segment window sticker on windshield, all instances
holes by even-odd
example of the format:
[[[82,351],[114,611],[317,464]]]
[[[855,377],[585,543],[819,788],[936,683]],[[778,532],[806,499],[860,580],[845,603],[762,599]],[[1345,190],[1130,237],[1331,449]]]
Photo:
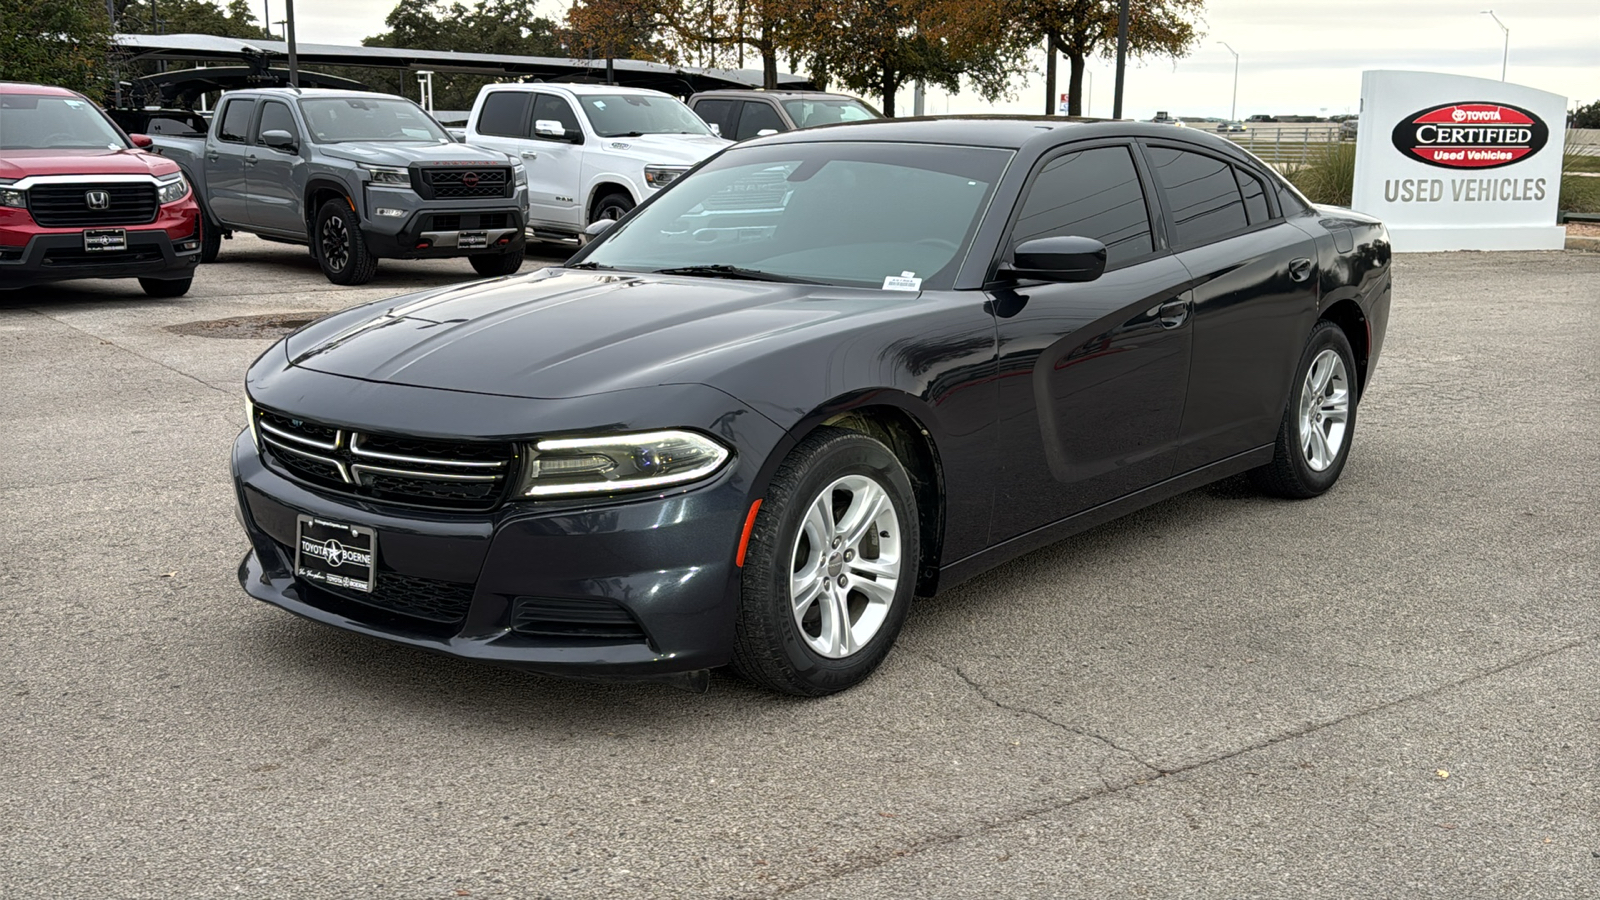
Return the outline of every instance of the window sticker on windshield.
[[[922,279],[915,277],[914,272],[906,271],[900,276],[889,276],[885,278],[882,289],[887,290],[919,291]]]
[[[605,101],[600,100],[592,101],[592,105],[597,109],[603,110],[606,109],[606,105]]]
[[[70,108],[75,110],[83,107],[84,105],[82,101],[68,99],[63,102]]]

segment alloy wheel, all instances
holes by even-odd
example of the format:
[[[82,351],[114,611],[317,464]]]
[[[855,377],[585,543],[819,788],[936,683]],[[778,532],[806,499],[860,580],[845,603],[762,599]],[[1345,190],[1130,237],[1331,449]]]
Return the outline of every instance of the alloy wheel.
[[[1345,365],[1339,354],[1334,349],[1324,349],[1312,360],[1303,385],[1298,408],[1298,433],[1300,448],[1308,465],[1315,473],[1327,470],[1339,456],[1346,439],[1350,410],[1350,386]]]
[[[789,599],[793,618],[809,648],[825,658],[841,659],[856,653],[878,633],[888,616],[901,575],[902,545],[899,514],[891,497],[876,481],[862,475],[849,475],[834,481],[809,502],[791,556]]]
[[[349,262],[349,239],[343,217],[339,215],[332,215],[324,219],[321,229],[320,246],[323,258],[329,267],[336,271],[342,271]]]

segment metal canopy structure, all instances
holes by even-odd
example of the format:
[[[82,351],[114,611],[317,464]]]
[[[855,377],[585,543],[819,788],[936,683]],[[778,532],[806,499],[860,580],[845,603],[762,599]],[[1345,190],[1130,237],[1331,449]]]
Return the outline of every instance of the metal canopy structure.
[[[527,81],[605,81],[607,61],[305,43],[295,42],[298,65],[385,68],[460,73]],[[274,59],[287,59],[288,45],[283,41],[245,40],[194,34],[144,35],[119,33],[114,39],[129,61],[166,61],[239,64],[262,54]],[[704,90],[762,87],[764,74],[758,69],[724,69],[678,66],[618,58],[611,63],[615,84],[654,89],[681,96]],[[780,89],[795,90],[811,89],[811,83],[800,76],[780,72],[778,79]]]

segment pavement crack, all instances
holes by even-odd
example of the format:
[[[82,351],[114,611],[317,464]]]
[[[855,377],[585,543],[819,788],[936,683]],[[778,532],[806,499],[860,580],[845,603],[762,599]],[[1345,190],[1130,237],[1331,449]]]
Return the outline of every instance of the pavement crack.
[[[239,392],[220,387],[153,357],[149,356],[122,344],[89,331],[63,319],[35,308],[30,310],[35,314],[89,337],[157,365],[206,388],[232,398],[240,396]]]

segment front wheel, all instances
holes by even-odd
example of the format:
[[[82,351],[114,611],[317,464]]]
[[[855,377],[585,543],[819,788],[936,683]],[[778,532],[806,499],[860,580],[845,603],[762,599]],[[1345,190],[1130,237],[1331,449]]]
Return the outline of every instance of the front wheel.
[[[215,262],[220,252],[222,237],[221,229],[210,216],[206,214],[202,208],[200,215],[201,247],[201,253],[200,262],[205,263],[211,263]]]
[[[354,212],[344,200],[329,200],[320,207],[313,228],[311,245],[320,266],[330,282],[341,285],[358,285],[367,283],[374,277],[378,261],[366,246]]]
[[[742,573],[742,597],[735,628],[734,668],[750,681],[776,691],[803,696],[820,696],[850,688],[870,675],[886,657],[906,617],[919,569],[920,539],[918,510],[907,472],[888,447],[867,435],[835,428],[821,428],[806,437],[780,466],[758,513]]]
[[[148,296],[160,298],[174,298],[186,294],[192,285],[192,276],[186,278],[178,279],[139,278],[138,282],[143,290]]]
[[[614,192],[606,195],[596,202],[591,222],[603,220],[616,220],[621,218],[634,208],[635,203],[626,193]]]
[[[1357,399],[1356,370],[1350,344],[1342,329],[1333,322],[1321,319],[1308,337],[1276,441],[1273,461],[1250,472],[1259,489],[1273,495],[1296,499],[1315,497],[1327,491],[1338,479],[1348,457],[1354,434]]]
[[[513,252],[492,254],[482,254],[470,256],[469,262],[478,274],[488,277],[511,275],[518,271],[523,264],[524,254],[521,249]]]

